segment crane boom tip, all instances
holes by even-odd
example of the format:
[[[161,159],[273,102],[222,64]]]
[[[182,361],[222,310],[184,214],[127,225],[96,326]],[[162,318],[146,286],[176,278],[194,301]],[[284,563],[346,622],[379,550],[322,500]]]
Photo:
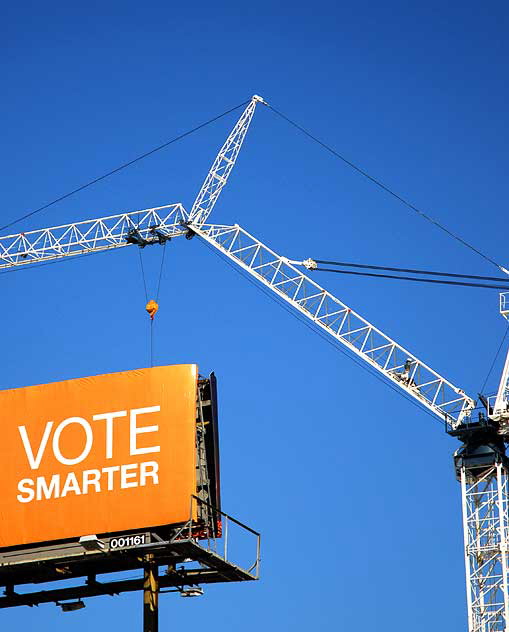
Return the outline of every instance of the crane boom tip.
[[[268,104],[261,96],[255,94],[255,95],[252,96],[252,100],[258,102],[259,102],[265,105],[269,105]]]

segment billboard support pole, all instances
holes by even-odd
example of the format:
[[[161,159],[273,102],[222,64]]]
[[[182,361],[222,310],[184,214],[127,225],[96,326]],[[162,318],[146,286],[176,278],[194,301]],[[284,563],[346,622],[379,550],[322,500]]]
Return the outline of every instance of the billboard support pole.
[[[158,567],[153,554],[149,554],[145,556],[144,564],[143,611],[143,632],[158,632],[158,594],[159,590]]]

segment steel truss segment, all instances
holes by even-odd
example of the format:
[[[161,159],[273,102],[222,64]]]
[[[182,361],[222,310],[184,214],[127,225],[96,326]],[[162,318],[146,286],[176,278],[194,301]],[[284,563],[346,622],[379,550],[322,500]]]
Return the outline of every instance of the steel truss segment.
[[[457,426],[470,412],[475,405],[472,399],[374,326],[291,264],[289,260],[277,254],[239,226],[190,224],[190,228],[208,242],[322,329],[397,385],[415,399],[439,416],[451,428]]]
[[[495,402],[493,413],[493,418],[502,422],[505,429],[507,432],[507,425],[509,421],[509,351],[508,351]]]
[[[84,221],[2,237],[0,237],[0,269],[36,263],[54,259],[127,246],[130,233],[134,231],[141,241],[152,242],[157,234],[169,238],[185,234],[186,230],[182,224],[187,221],[187,213],[180,203],[119,214],[97,219]]]
[[[260,97],[254,95],[217,155],[207,176],[192,206],[189,217],[193,224],[199,226],[203,224],[210,214],[222,190],[225,185],[234,166],[253,116],[256,104],[263,101]]]
[[[508,320],[509,320],[509,292],[502,292],[504,293],[500,293],[500,312],[502,316]]]
[[[463,515],[469,632],[507,632],[509,623],[508,574],[509,497],[508,476],[507,469],[500,463],[488,467],[480,475],[463,467],[461,471],[462,503]]]

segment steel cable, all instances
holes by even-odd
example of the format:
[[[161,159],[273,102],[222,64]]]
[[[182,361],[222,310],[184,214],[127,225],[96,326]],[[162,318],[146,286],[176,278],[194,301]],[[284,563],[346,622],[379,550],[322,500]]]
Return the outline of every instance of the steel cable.
[[[321,264],[349,267],[355,267],[365,269],[369,269],[393,271],[445,277],[497,281],[509,284],[509,278],[488,276],[472,275],[444,272],[440,272],[422,269],[410,269],[406,268],[382,266],[362,264],[347,262],[342,262],[326,260],[313,259],[316,263]]]
[[[161,282],[162,279],[163,269],[165,259],[166,245],[166,241],[163,245],[163,250],[160,267],[159,276],[156,295],[156,302],[158,302],[159,298]]]
[[[494,357],[481,389],[479,391],[480,394],[484,394],[484,390],[486,386],[502,348],[509,332],[509,322],[505,331],[499,346]]]
[[[312,272],[329,272],[333,273],[351,275],[400,280],[405,280],[426,283],[443,284],[457,286],[462,286],[479,288],[505,290],[509,290],[509,287],[500,285],[482,284],[457,281],[450,281],[438,279],[433,279],[396,275],[382,274],[363,272],[359,272],[348,270],[338,270],[330,268],[317,268]]]
[[[148,303],[148,293],[147,288],[146,279],[143,261],[141,250],[141,248],[138,248],[139,258],[142,277],[143,284],[145,295],[146,302]]]
[[[284,114],[268,104],[268,106],[273,112],[330,153],[387,193],[396,199],[419,215],[437,227],[451,237],[503,271],[506,270],[500,264],[480,250],[450,230],[407,200],[376,178],[345,157]]]
[[[92,180],[40,207],[23,215],[0,228],[0,232],[30,217],[43,211],[57,203],[64,200],[109,177],[153,154],[205,127],[242,107],[246,105],[249,101],[244,102],[220,114],[164,143],[126,162],[106,173]]]

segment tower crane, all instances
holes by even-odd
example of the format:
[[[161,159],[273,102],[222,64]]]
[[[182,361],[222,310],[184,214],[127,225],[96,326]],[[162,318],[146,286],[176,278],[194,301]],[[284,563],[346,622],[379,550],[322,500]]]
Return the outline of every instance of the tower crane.
[[[254,95],[219,152],[189,212],[178,203],[0,237],[0,269],[10,269],[73,256],[132,246],[143,248],[183,236],[189,239],[199,237],[290,306],[313,324],[443,421],[448,433],[462,442],[454,454],[455,471],[461,486],[469,632],[496,632],[509,630],[509,461],[505,454],[509,436],[509,352],[504,367],[497,395],[494,399],[483,399],[487,411],[475,414],[476,401],[309,277],[317,265],[312,259],[298,261],[279,255],[239,225],[208,224],[207,220],[235,164],[257,104],[266,104],[262,98]],[[500,296],[500,313],[509,320],[509,291]]]

